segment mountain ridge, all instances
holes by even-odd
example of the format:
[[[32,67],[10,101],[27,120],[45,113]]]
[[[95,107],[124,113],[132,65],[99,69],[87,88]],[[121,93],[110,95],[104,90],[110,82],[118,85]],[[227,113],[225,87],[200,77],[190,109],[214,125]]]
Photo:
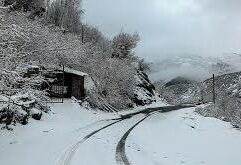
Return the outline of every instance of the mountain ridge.
[[[237,72],[241,70],[241,55],[236,53],[231,53],[233,54],[226,54],[225,56],[215,57],[190,56],[175,56],[172,58],[168,58],[160,62],[154,63],[152,64],[151,68],[152,72],[150,75],[151,80],[154,81],[158,81],[163,80],[167,82],[176,77],[180,76],[184,77],[198,81],[203,81],[208,78],[212,76],[212,74],[219,75],[220,75],[233,72]]]

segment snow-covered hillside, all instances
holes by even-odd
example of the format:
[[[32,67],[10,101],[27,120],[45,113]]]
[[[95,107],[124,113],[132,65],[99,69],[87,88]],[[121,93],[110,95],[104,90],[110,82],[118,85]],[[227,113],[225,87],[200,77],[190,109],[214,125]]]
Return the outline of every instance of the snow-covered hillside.
[[[205,116],[214,117],[230,122],[236,127],[240,129],[241,127],[241,72],[237,72],[233,73],[230,73],[215,77],[215,91],[216,99],[215,98],[216,105],[210,104],[198,109],[196,111]],[[204,85],[203,98],[205,102],[209,102],[212,101],[213,97],[212,88],[212,79],[208,79],[202,84]]]

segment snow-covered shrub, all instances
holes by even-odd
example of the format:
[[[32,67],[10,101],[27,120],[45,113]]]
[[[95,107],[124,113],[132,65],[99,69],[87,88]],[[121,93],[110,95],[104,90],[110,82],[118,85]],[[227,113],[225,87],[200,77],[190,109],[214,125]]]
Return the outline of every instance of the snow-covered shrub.
[[[230,99],[229,100],[224,102],[228,104],[224,106],[222,106],[224,105],[219,103],[215,104],[209,104],[203,107],[196,108],[196,112],[197,112],[206,117],[214,117],[231,123],[234,127],[239,128],[241,129],[241,105],[240,100],[237,100],[234,98]]]
[[[56,0],[51,2],[50,0],[46,0],[48,1],[47,6],[47,14],[45,18],[45,22],[48,23],[53,24],[57,26],[61,27],[64,32],[68,32],[80,34],[81,32],[81,22],[80,18],[81,18],[83,12],[81,9],[81,0]]]
[[[108,58],[105,60],[100,60],[99,63],[99,69],[95,70],[96,66],[94,66],[91,69],[92,76],[94,79],[97,89],[90,94],[92,99],[91,98],[92,102],[97,102],[95,101],[102,102],[97,100],[97,98],[101,97],[105,99],[109,104],[116,108],[125,108],[132,104],[131,98],[134,94],[135,84],[136,86],[135,77],[136,71],[132,64],[132,61],[128,60],[129,59],[122,60],[115,58]]]
[[[48,99],[47,95],[45,91],[41,91],[41,86],[45,81],[43,77],[39,76],[29,77],[29,78],[24,76],[24,66],[32,61],[37,58],[33,54],[34,51],[39,48],[35,41],[40,41],[41,37],[37,33],[41,26],[37,26],[36,22],[32,22],[26,18],[26,15],[20,12],[11,13],[7,13],[4,9],[0,9],[0,68],[0,123],[4,123],[7,125],[14,123],[26,124],[30,116],[36,119],[40,119],[43,112],[48,112],[48,107],[46,106],[46,102]],[[41,33],[44,35],[45,33]]]
[[[22,77],[18,71],[14,71],[0,70],[0,107],[0,123],[4,123],[8,125],[14,123],[27,124],[28,118],[32,117],[36,119],[40,119],[42,115],[42,112],[47,112],[48,110],[46,103],[49,100],[46,92],[40,90],[41,85],[43,82],[43,78],[36,79],[30,78],[26,78]]]
[[[4,123],[8,125],[15,123],[27,124],[28,123],[28,119],[31,117],[37,120],[41,120],[42,112],[46,112],[49,110],[47,105],[45,101],[49,100],[48,99],[45,93],[41,91],[35,90],[28,90],[26,91],[18,89],[20,90],[8,91],[0,93],[1,102],[0,103],[0,123]],[[10,94],[9,92],[11,92],[11,96]]]

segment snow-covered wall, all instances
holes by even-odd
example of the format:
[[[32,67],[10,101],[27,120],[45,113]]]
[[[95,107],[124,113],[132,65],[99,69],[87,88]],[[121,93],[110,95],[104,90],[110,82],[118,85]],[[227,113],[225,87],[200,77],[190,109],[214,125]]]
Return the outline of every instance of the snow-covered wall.
[[[87,93],[89,93],[87,92],[95,88],[95,85],[93,79],[88,75],[87,74],[84,78],[84,87]]]

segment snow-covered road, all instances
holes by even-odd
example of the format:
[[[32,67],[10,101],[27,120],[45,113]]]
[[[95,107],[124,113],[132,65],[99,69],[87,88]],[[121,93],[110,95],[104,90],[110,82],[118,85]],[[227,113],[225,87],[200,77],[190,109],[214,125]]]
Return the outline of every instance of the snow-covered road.
[[[127,154],[132,164],[141,165],[149,164],[148,165],[241,165],[241,132],[235,129],[228,123],[212,118],[205,118],[193,112],[193,108],[189,108],[182,110],[159,114],[155,114],[149,118],[145,120],[145,122],[140,125],[131,132],[126,145],[129,146],[127,150]]]
[[[234,129],[230,124],[211,118],[205,118],[195,113],[193,108],[188,108],[176,111],[165,113],[154,112],[148,115],[144,114],[139,114],[129,119],[123,120],[108,120],[114,118],[118,118],[118,114],[109,114],[84,110],[76,104],[68,102],[64,104],[54,105],[52,115],[46,114],[42,121],[32,121],[28,126],[19,126],[15,127],[13,132],[0,131],[0,165],[41,165],[109,165],[122,164],[145,165],[189,165],[230,165],[241,165],[241,132]]]

